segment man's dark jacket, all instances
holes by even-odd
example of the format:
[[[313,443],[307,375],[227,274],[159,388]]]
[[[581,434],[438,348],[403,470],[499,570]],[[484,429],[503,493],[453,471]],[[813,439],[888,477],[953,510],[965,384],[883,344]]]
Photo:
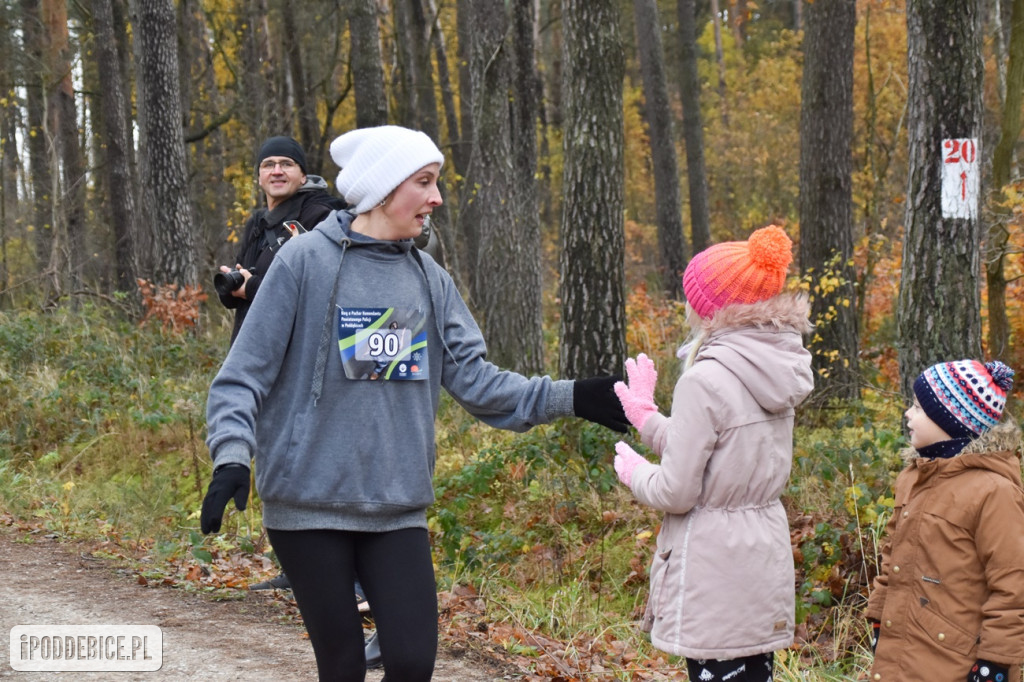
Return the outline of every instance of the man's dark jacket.
[[[297,220],[305,230],[313,230],[331,211],[347,208],[344,201],[328,194],[326,182],[318,175],[307,175],[307,181],[295,194],[270,211],[264,208],[255,210],[246,222],[240,247],[235,262],[252,273],[245,286],[246,298],[242,299],[228,294],[218,296],[225,307],[235,309],[235,318],[231,336],[232,344],[237,334],[276,252],[290,236],[283,223],[289,220]]]

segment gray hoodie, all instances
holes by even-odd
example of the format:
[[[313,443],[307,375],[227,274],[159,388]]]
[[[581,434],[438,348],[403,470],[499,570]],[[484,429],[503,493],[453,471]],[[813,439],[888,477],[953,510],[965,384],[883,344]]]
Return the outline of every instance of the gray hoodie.
[[[330,529],[376,532],[426,526],[425,509],[434,501],[432,479],[435,462],[434,424],[442,386],[469,412],[492,426],[517,431],[573,414],[572,381],[554,381],[548,377],[527,378],[487,362],[484,338],[448,273],[424,253],[414,251],[412,240],[380,241],[350,231],[353,214],[337,210],[307,234],[289,240],[278,253],[234,345],[211,386],[207,405],[208,445],[215,465],[255,463],[257,488],[263,503],[264,525],[277,530]],[[397,355],[374,356],[398,350]]]

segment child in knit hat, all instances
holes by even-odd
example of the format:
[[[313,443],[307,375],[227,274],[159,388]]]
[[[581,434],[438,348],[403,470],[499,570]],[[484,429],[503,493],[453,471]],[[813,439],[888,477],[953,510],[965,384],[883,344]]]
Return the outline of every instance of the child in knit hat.
[[[208,443],[215,470],[201,510],[201,531],[218,532],[229,500],[245,509],[253,463],[268,536],[287,575],[310,638],[321,680],[363,682],[366,666],[362,620],[351,586],[357,574],[374,614],[382,663],[388,680],[423,682],[432,679],[438,632],[437,593],[425,510],[434,502],[435,422],[442,388],[469,413],[494,427],[520,431],[564,417],[577,416],[625,433],[629,425],[613,389],[618,376],[563,380],[504,371],[488,361],[484,338],[448,272],[413,245],[430,213],[443,202],[437,185],[444,156],[427,134],[395,125],[352,130],[331,142],[331,157],[340,168],[336,185],[351,208],[335,212],[308,233],[285,243],[271,265],[261,293],[210,389],[207,405]]]
[[[875,656],[869,679],[898,682],[1019,682],[1024,653],[1024,490],[1021,479],[1020,432],[1013,420],[1001,421],[1015,372],[1002,363],[962,360],[937,364],[926,369],[913,383],[914,401],[905,414],[912,448],[905,453],[909,463],[896,479],[894,508],[882,554],[882,565],[869,600],[867,616],[872,625]]]
[[[782,228],[770,226],[754,231],[748,240],[714,245],[692,258],[682,277],[692,338],[677,353],[684,361],[668,417],[660,414],[654,402],[655,365],[643,354],[627,361],[628,382],[615,385],[628,419],[638,430],[643,443],[660,456],[660,464],[650,463],[622,441],[616,445],[615,471],[640,502],[665,512],[650,573],[650,590],[643,626],[658,649],[687,658],[688,678],[695,681],[764,682],[772,679],[774,651],[788,647],[794,639],[795,576],[787,515],[780,500],[791,470],[794,409],[814,388],[810,354],[803,345],[803,334],[810,330],[807,295],[784,291],[792,244]]]

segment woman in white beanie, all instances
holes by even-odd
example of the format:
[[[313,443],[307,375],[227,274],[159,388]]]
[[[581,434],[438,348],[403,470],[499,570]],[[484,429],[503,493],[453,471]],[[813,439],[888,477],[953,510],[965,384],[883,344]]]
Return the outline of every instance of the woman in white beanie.
[[[351,131],[332,142],[331,156],[341,169],[336,185],[352,209],[335,212],[315,229],[284,244],[268,273],[261,293],[209,391],[207,440],[215,468],[200,518],[203,532],[217,532],[229,498],[243,510],[249,493],[249,466],[253,460],[267,533],[291,585],[312,643],[321,680],[364,680],[365,668],[361,618],[350,586],[358,574],[374,613],[387,680],[411,682],[431,679],[437,646],[437,600],[425,510],[433,502],[434,424],[442,386],[469,412],[492,426],[519,431],[565,416],[579,416],[624,433],[628,423],[612,388],[616,377],[595,377],[578,381],[523,376],[489,364],[482,335],[448,273],[412,244],[430,214],[442,202],[437,183],[444,156],[426,134],[393,125]]]

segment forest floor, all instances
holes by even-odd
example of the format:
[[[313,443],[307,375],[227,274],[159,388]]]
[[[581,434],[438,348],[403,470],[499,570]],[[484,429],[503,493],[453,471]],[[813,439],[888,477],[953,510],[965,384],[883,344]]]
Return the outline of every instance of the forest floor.
[[[315,661],[303,627],[283,617],[279,601],[288,598],[273,592],[248,592],[239,600],[215,601],[203,595],[176,588],[148,586],[130,570],[117,567],[112,561],[93,557],[86,548],[38,535],[29,538],[0,528],[0,641],[4,641],[0,678],[24,682],[47,680],[137,680],[144,682],[163,680],[199,680],[206,682],[237,680],[297,681],[315,679]],[[162,632],[162,667],[156,672],[32,672],[12,670],[9,652],[11,628],[20,625],[98,625],[103,624],[157,625]],[[442,638],[433,680],[440,682],[484,682],[525,679],[522,672],[465,642],[447,642]],[[382,678],[382,671],[369,671],[366,680],[376,682]]]

